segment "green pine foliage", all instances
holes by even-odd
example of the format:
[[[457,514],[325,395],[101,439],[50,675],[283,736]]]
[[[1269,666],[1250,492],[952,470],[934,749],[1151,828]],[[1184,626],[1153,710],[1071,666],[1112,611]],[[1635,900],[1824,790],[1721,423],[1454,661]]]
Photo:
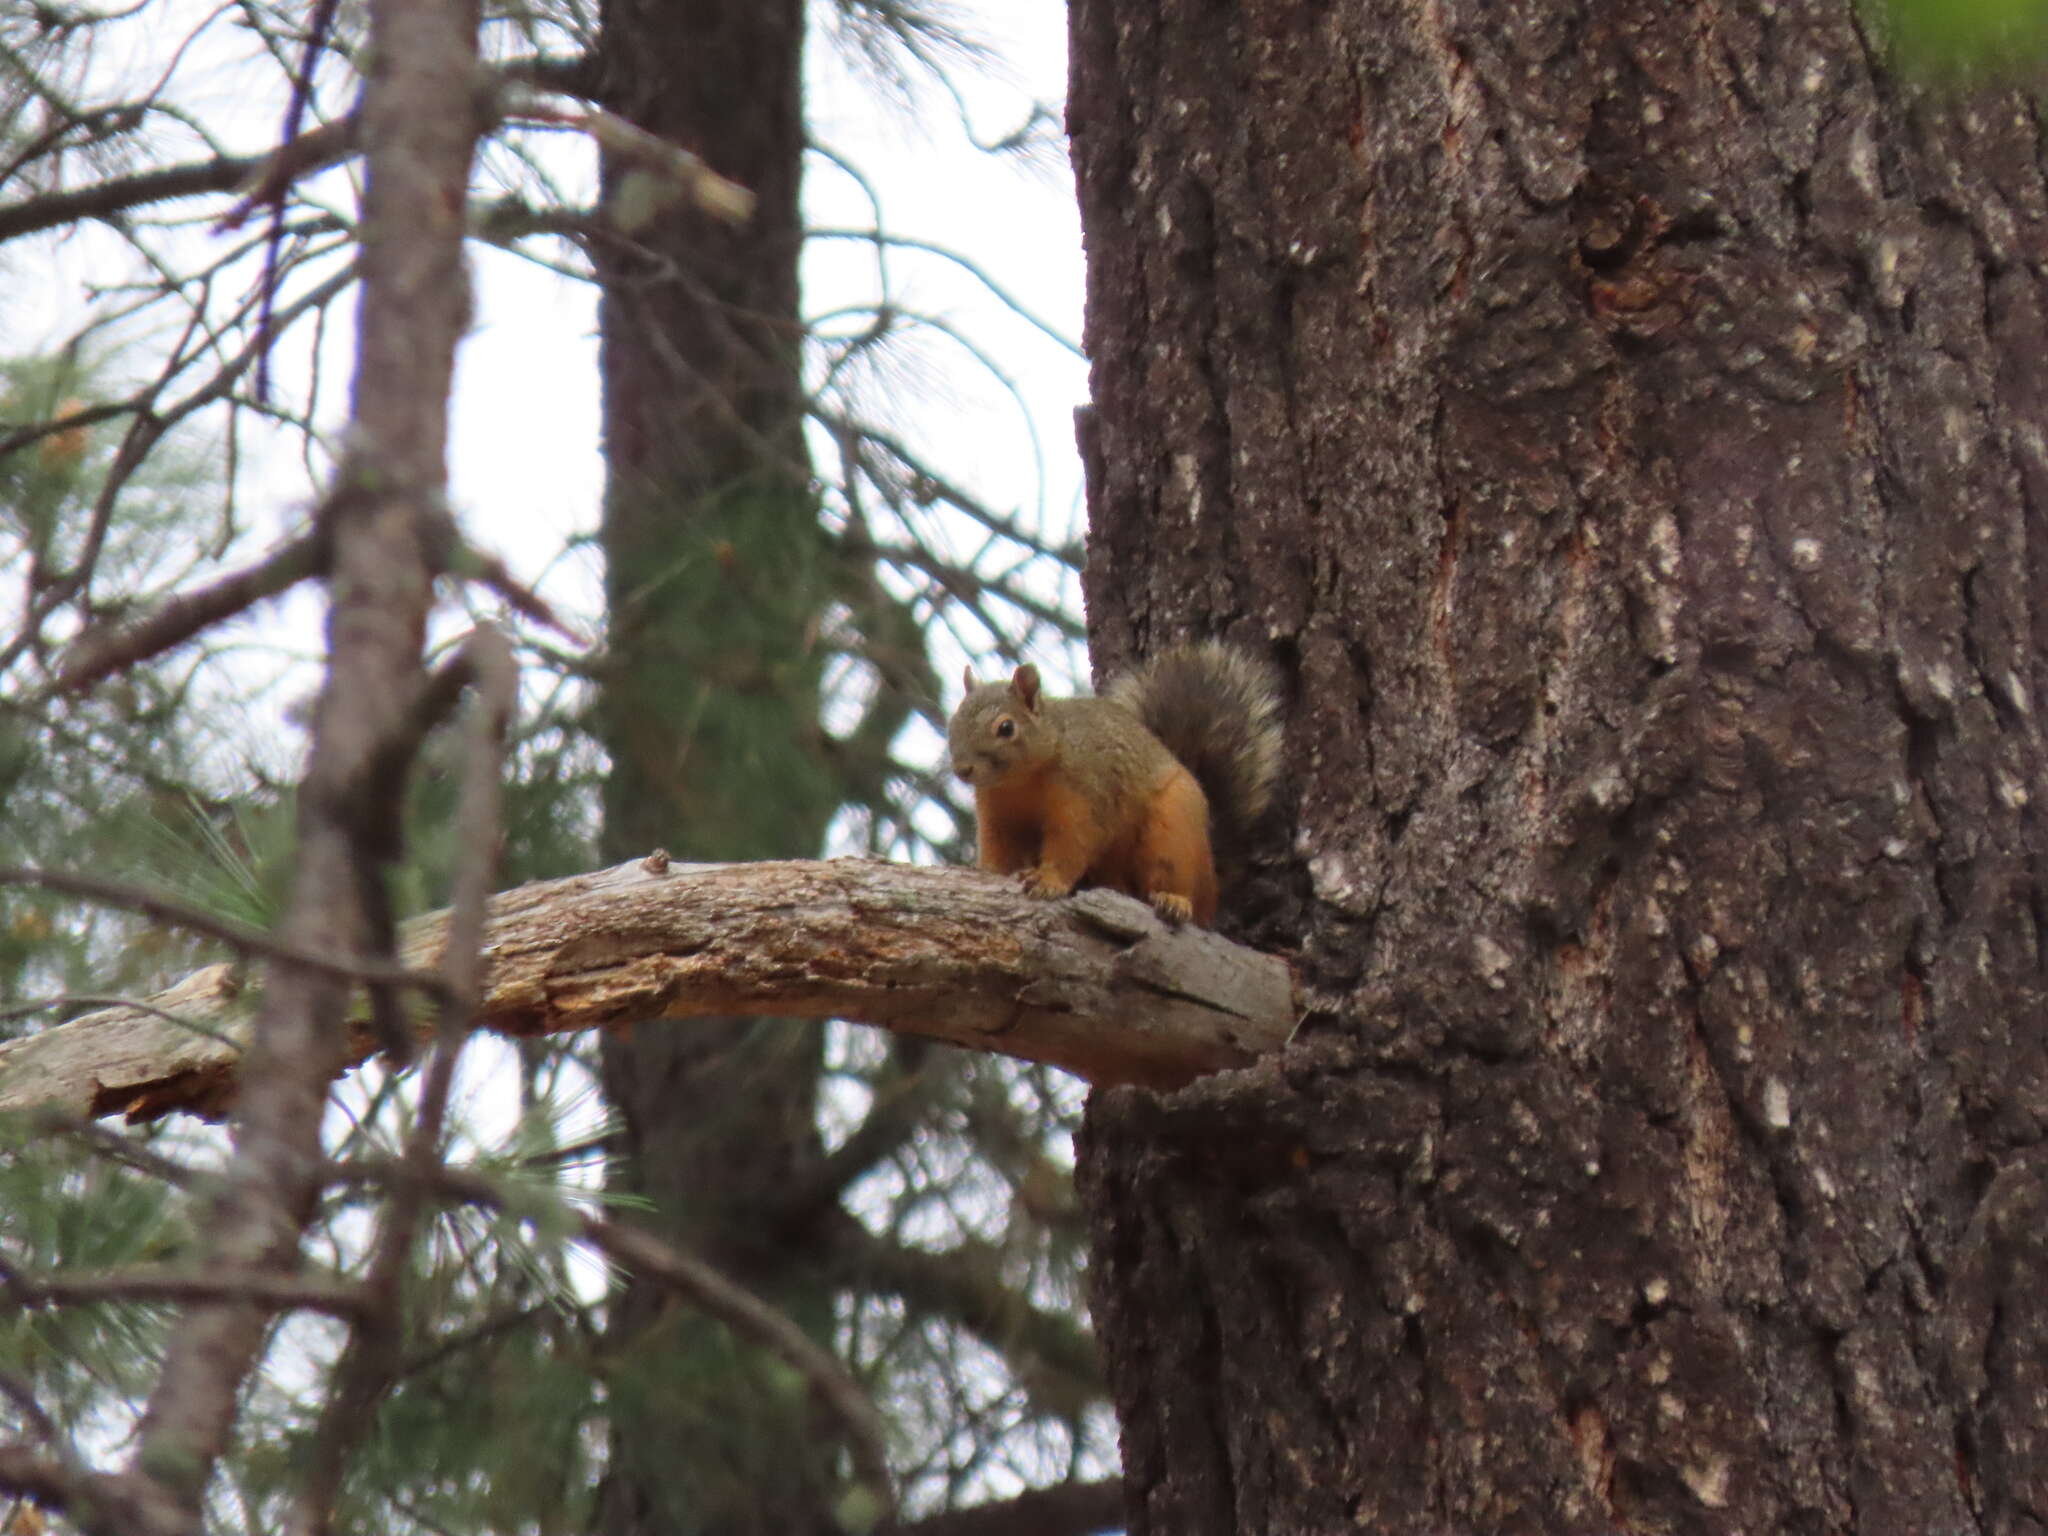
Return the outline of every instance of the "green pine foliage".
[[[110,1161],[77,1142],[51,1135],[37,1115],[0,1116],[0,1251],[10,1272],[25,1277],[87,1275],[139,1265],[174,1263],[187,1246],[191,1229],[185,1202],[159,1180]],[[0,1371],[22,1386],[61,1429],[76,1436],[113,1433],[150,1386],[171,1309],[162,1302],[104,1301],[54,1306],[12,1306],[0,1311]]]
[[[1940,79],[1998,77],[2024,81],[2035,77],[2048,53],[2048,4],[2040,0],[1865,0],[1865,10],[1890,46],[1895,62],[1909,73]]]

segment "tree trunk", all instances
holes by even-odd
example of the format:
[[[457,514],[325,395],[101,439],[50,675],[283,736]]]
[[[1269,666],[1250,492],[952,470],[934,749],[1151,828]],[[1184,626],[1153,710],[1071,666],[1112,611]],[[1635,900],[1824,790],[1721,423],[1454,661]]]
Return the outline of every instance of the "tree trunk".
[[[636,125],[693,151],[756,194],[754,218],[731,227],[683,205],[660,206],[661,179],[615,156],[602,167],[606,205],[623,233],[598,249],[604,433],[609,477],[603,519],[611,661],[598,714],[609,761],[603,846],[621,860],[664,846],[689,859],[745,859],[816,852],[838,795],[817,749],[823,552],[803,440],[798,289],[802,0],[605,0],[601,52],[606,102]],[[817,1276],[818,1257],[790,1244],[762,1214],[822,1156],[814,1113],[820,1032],[774,1020],[729,1019],[688,1030],[650,1028],[605,1042],[603,1086],[623,1125],[611,1187],[649,1202],[639,1219],[759,1293],[829,1343],[832,1295]],[[613,1303],[609,1328],[611,1469],[600,1499],[600,1529],[610,1536],[832,1532],[840,1442],[781,1363],[677,1305],[663,1286],[628,1277]]]
[[[1293,849],[1237,894],[1239,923],[1295,957],[1319,1003],[1286,1056],[1167,1095],[1099,1093],[1081,1159],[1095,1224],[1096,1316],[1120,1408],[1134,1532],[2039,1531],[2048,1527],[2043,854],[2041,738],[2048,332],[2038,263],[2048,225],[2036,109],[2017,94],[1941,101],[1892,77],[1846,0],[1223,7],[1190,0],[1075,0],[1071,121],[1089,253],[1091,618],[1099,663],[1210,630],[1271,650],[1292,672]]]

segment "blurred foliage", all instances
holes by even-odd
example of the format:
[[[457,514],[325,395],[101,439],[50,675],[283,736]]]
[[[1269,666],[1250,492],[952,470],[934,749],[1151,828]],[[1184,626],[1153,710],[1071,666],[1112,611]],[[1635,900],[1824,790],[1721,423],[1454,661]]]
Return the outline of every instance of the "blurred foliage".
[[[2037,83],[2048,60],[2048,0],[1862,0],[1864,11],[1888,43],[1894,63],[1912,73],[1939,80],[1959,81],[1992,78],[2016,84]]]

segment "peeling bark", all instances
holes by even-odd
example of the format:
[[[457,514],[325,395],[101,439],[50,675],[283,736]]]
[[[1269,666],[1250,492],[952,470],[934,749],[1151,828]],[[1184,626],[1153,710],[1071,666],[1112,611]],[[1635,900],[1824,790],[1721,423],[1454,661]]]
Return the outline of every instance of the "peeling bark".
[[[1093,1081],[1175,1085],[1201,1073],[1242,1065],[1285,1041],[1297,1015],[1286,965],[1194,927],[1170,928],[1134,900],[1101,890],[1050,905],[1025,898],[1012,882],[983,874],[850,860],[689,866],[650,860],[514,889],[492,899],[485,936],[486,973],[478,1026],[516,1035],[649,1026],[659,1021],[736,1015],[840,1018],[1063,1067]],[[0,1111],[40,1107],[145,1119],[176,1109],[216,1115],[232,1103],[249,1005],[239,967],[219,964],[195,973],[139,1008],[105,1009],[0,1047]],[[435,912],[406,925],[400,950],[407,965],[423,972],[439,963],[446,915]],[[361,1014],[349,1032],[348,1063],[361,1063],[378,1044]],[[163,1017],[165,1012],[207,1028],[202,1034]]]

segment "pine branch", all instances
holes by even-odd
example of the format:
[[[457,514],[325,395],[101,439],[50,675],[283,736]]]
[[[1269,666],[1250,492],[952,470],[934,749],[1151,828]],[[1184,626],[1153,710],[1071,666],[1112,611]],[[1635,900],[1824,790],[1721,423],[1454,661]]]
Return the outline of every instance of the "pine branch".
[[[1047,1403],[1070,1409],[1105,1392],[1093,1336],[1065,1315],[1041,1310],[1005,1282],[997,1269],[997,1256],[988,1245],[970,1242],[946,1253],[917,1249],[875,1235],[843,1211],[831,1225],[835,1258],[861,1285],[900,1297],[916,1311],[937,1313],[950,1319],[1008,1360],[1014,1373]]]
[[[112,673],[152,657],[321,571],[325,558],[325,540],[317,529],[293,538],[256,563],[191,592],[176,595],[142,617],[87,630],[68,647],[58,678],[59,688],[77,691]]]
[[[229,1301],[254,1303],[269,1309],[306,1309],[340,1317],[356,1316],[366,1310],[370,1298],[362,1286],[342,1279],[258,1270],[237,1271],[216,1267],[204,1270],[157,1265],[144,1265],[74,1273],[15,1272],[0,1264],[0,1296],[14,1305],[32,1309],[75,1303],[133,1301]]]
[[[583,1241],[619,1265],[671,1289],[700,1311],[764,1345],[804,1378],[848,1432],[856,1473],[887,1511],[895,1510],[894,1493],[885,1455],[886,1428],[866,1392],[837,1357],[814,1341],[787,1315],[697,1257],[670,1244],[645,1228],[557,1204],[556,1212]],[[337,1166],[336,1177],[371,1176],[397,1182],[417,1181],[441,1194],[489,1209],[502,1209],[521,1201],[530,1212],[537,1197],[530,1191],[507,1192],[485,1176],[456,1168],[360,1163]]]
[[[114,219],[156,203],[247,188],[244,198],[224,217],[224,225],[237,224],[256,208],[276,200],[300,177],[355,155],[360,145],[360,113],[356,112],[295,136],[275,150],[254,156],[218,156],[41,194],[0,205],[0,242],[94,220]],[[497,73],[505,80],[591,99],[598,93],[597,69],[586,59],[538,57],[506,62]]]
[[[371,0],[361,138],[366,164],[358,260],[361,282],[351,434],[340,482],[371,488],[331,526],[331,642],[299,804],[298,856],[280,937],[299,949],[316,942],[385,960],[393,938],[382,874],[404,851],[393,813],[405,783],[380,758],[422,676],[420,649],[432,604],[437,524],[445,517],[445,427],[455,348],[469,313],[460,220],[479,128],[471,100],[449,83],[474,80],[478,62],[474,15],[454,0]],[[195,1264],[234,1272],[294,1270],[317,1193],[322,1091],[340,1067],[352,985],[331,972],[286,962],[268,968],[249,1049],[237,1058],[234,1150],[195,1237]],[[207,1481],[230,1441],[248,1377],[268,1339],[270,1316],[246,1302],[195,1301],[180,1312],[134,1435],[125,1477],[167,1503],[170,1522],[129,1528],[180,1536],[200,1528]]]
[[[756,1015],[843,1019],[1062,1067],[1094,1082],[1171,1087],[1277,1049],[1289,1038],[1298,1010],[1287,964],[1194,927],[1169,928],[1135,899],[1095,890],[1053,904],[1027,899],[1010,880],[980,873],[851,860],[681,866],[659,855],[603,871],[519,887],[492,898],[483,944],[488,964],[478,1026],[517,1036],[596,1028],[673,1027],[688,1017]],[[148,1119],[176,1108],[216,1114],[232,1093],[240,1056],[233,1047],[138,1010],[115,1007],[0,1046],[0,1110],[52,1105],[76,1113]],[[241,1040],[248,1029],[238,970],[221,964],[192,974],[147,1003]],[[444,948],[445,912],[406,924],[399,963],[408,978],[431,972]],[[358,1007],[348,1057],[359,1064],[377,1045]]]
[[[0,206],[0,242],[94,219],[109,219],[153,203],[233,190],[261,176],[265,182],[291,179],[354,153],[360,124],[353,114],[298,137],[286,150],[257,156],[221,156],[42,194]]]

